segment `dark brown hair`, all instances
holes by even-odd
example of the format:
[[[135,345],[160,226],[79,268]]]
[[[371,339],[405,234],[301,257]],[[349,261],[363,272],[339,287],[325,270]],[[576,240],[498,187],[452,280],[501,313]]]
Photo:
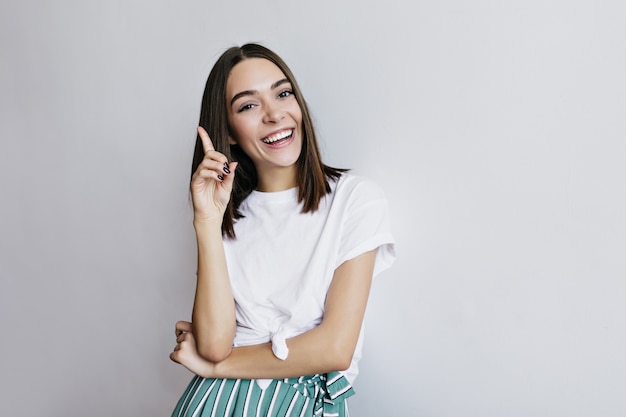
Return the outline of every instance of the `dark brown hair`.
[[[232,68],[243,60],[250,58],[262,58],[271,61],[280,69],[291,84],[293,91],[302,113],[303,137],[301,154],[296,163],[297,167],[298,201],[303,203],[303,212],[314,212],[318,208],[320,200],[331,191],[329,181],[336,181],[347,170],[330,167],[322,163],[312,120],[306,103],[299,87],[290,69],[279,56],[267,48],[257,44],[247,44],[240,47],[232,47],[226,50],[215,63],[208,77],[202,100],[199,125],[207,131],[217,151],[223,153],[229,160],[238,162],[231,198],[224,214],[222,225],[223,234],[231,238],[235,238],[234,225],[236,219],[243,217],[238,208],[243,200],[256,188],[258,179],[256,169],[251,159],[236,145],[229,144],[230,131],[226,99],[226,84]],[[201,140],[198,134],[196,140],[191,172],[194,173],[205,156]]]

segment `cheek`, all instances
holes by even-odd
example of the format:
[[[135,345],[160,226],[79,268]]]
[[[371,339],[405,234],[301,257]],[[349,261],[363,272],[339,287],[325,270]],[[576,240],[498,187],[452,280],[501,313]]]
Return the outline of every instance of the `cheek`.
[[[301,128],[302,122],[302,113],[300,108],[299,105],[298,106],[297,103],[289,109],[289,111],[292,115],[292,116],[300,125]]]
[[[251,123],[242,117],[235,117],[229,120],[230,128],[231,131],[234,136],[233,140],[240,141],[244,141],[248,138],[254,136],[255,131]]]
[[[300,109],[300,107],[296,101],[296,103],[293,111],[294,116],[298,122],[302,125],[302,109]]]

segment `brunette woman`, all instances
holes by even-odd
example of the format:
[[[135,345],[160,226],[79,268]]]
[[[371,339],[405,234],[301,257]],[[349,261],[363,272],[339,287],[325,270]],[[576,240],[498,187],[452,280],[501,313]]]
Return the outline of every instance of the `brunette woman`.
[[[362,324],[372,278],[394,262],[394,241],[389,227],[387,202],[380,188],[370,181],[322,163],[316,137],[307,105],[291,71],[279,56],[261,45],[249,44],[228,49],[216,62],[208,78],[203,98],[192,170],[191,188],[198,253],[197,282],[191,322],[181,321],[176,324],[176,346],[170,357],[195,374],[173,412],[173,416],[348,416],[346,398],[354,394],[351,384],[358,373],[357,362],[361,355]]]

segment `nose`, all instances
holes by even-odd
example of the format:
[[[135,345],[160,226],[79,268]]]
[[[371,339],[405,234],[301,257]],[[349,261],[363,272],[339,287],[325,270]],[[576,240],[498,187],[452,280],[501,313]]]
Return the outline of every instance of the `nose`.
[[[280,121],[285,117],[285,113],[280,104],[274,103],[265,103],[264,122],[267,123],[276,123]]]

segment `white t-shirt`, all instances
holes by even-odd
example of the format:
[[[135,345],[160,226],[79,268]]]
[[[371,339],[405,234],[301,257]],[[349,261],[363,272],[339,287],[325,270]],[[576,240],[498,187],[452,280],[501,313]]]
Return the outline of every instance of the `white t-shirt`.
[[[374,271],[374,276],[390,266],[395,258],[394,241],[390,228],[387,202],[381,189],[374,183],[364,178],[344,173],[337,182],[331,182],[332,192],[323,198],[317,211],[310,213],[301,213],[302,205],[297,202],[297,188],[269,193],[254,191],[241,203],[240,210],[245,217],[235,221],[236,239],[225,239],[224,243],[229,274],[236,306],[237,329],[234,344],[238,346],[272,342],[273,353],[282,360],[289,356],[285,340],[314,328],[322,321],[327,292],[336,268],[346,261],[378,247]],[[358,373],[357,363],[361,356],[362,330],[350,368],[343,372],[352,383]]]

